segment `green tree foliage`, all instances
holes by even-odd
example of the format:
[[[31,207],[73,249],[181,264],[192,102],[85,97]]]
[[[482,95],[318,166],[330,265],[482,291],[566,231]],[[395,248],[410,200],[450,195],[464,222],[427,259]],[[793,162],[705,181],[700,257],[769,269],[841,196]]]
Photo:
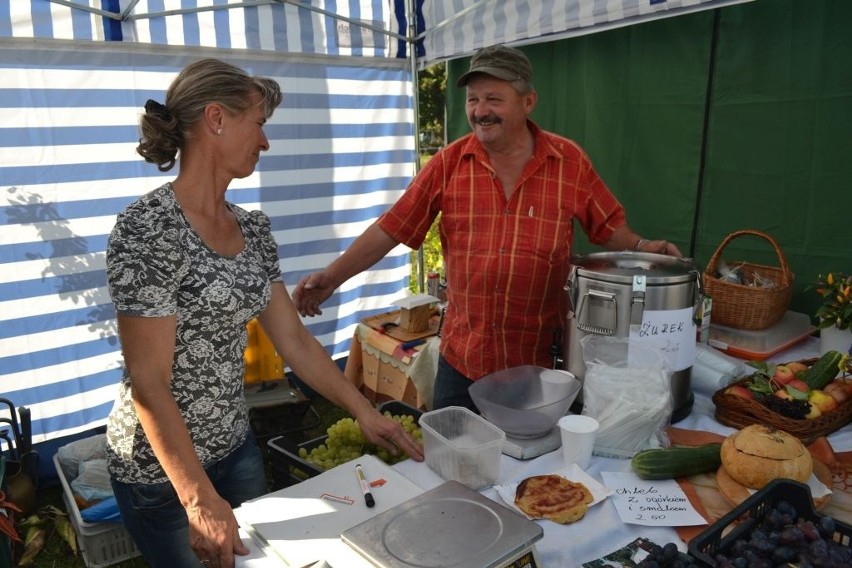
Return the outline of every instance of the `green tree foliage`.
[[[447,69],[445,63],[439,63],[420,71],[418,78],[418,89],[419,107],[418,111],[422,150],[427,153],[432,154],[444,144],[445,136],[444,126],[445,122]]]
[[[445,118],[446,64],[440,63],[429,67],[419,73],[418,87],[419,107],[418,112],[421,137],[421,151],[420,168],[424,165],[439,148],[444,145],[445,136],[444,129]],[[437,272],[444,277],[442,249],[438,231],[439,216],[428,232],[422,246],[424,261],[424,273]],[[418,251],[412,251],[411,256],[412,269],[409,288],[414,293],[419,292]]]

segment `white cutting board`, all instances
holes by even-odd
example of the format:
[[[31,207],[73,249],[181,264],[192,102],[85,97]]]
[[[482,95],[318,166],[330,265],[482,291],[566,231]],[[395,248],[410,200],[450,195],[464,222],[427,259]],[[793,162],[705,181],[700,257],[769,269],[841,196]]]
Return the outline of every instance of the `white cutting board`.
[[[238,521],[264,549],[267,554],[279,557],[286,565],[300,568],[337,556],[349,547],[340,540],[342,532],[378,514],[394,507],[422,493],[423,489],[374,456],[366,455],[294,485],[245,503],[235,511]],[[369,482],[384,480],[385,484],[371,488],[376,504],[372,509],[367,507],[355,474],[355,464],[361,465]]]

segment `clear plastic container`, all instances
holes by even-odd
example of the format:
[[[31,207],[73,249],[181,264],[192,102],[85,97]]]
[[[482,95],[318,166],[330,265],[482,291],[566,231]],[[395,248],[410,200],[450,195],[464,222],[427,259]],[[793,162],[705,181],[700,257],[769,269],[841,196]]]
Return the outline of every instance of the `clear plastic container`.
[[[501,454],[505,436],[504,432],[480,416],[464,407],[452,406],[424,413],[420,418],[426,462],[429,467],[444,479],[457,481],[475,491],[496,483],[499,475]]]
[[[764,330],[742,330],[714,324],[710,325],[709,345],[730,355],[747,360],[765,360],[773,355],[802,341],[816,330],[807,314],[787,311],[778,323]]]

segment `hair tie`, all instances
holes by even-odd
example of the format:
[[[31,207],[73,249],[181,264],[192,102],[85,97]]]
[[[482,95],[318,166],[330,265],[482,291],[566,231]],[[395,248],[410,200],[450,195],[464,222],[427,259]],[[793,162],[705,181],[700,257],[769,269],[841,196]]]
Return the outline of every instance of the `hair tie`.
[[[152,99],[148,99],[144,106],[146,113],[152,114],[165,121],[172,121],[173,116],[166,106]]]

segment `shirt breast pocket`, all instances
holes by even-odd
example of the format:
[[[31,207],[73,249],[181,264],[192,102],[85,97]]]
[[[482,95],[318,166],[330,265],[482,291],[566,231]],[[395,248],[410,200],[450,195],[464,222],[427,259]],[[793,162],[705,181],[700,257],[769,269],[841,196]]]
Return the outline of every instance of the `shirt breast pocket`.
[[[569,213],[561,209],[537,211],[532,207],[518,218],[518,250],[540,262],[553,265],[567,261],[570,253],[573,234],[573,220]]]

